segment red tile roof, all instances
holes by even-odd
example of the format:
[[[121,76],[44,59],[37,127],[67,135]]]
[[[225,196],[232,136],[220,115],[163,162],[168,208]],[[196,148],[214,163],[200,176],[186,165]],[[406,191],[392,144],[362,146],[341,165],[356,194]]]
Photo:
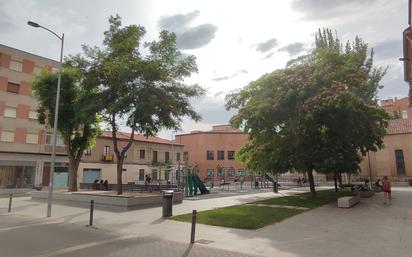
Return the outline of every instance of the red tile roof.
[[[147,137],[143,135],[134,133],[134,139],[135,141],[153,143],[164,144],[173,145],[171,144],[176,145],[183,146],[183,144],[177,143],[171,140],[169,140],[158,137],[149,136]],[[117,132],[117,138],[119,139],[123,139],[127,140],[130,138],[131,134],[132,133],[126,132]],[[101,136],[102,137],[112,137],[112,132],[110,131],[104,131]]]
[[[388,126],[388,134],[395,134],[412,133],[412,120],[406,119],[397,119],[393,120],[390,120]]]

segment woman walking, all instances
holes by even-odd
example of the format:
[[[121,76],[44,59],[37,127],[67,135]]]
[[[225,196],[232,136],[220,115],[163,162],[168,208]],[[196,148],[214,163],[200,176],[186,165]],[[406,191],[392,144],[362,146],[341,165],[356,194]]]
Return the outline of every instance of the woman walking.
[[[384,204],[386,204],[388,198],[389,202],[387,203],[391,204],[391,199],[392,201],[391,194],[391,186],[390,181],[389,181],[387,176],[384,176],[382,183],[382,187],[384,192]]]

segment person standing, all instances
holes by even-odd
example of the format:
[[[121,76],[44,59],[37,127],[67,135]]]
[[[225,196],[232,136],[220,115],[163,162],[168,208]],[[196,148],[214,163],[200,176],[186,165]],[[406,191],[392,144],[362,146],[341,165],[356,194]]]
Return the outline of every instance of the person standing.
[[[387,203],[391,204],[391,186],[390,181],[389,181],[387,176],[384,176],[382,183],[382,187],[384,192],[384,204],[386,204],[388,198],[389,202]]]

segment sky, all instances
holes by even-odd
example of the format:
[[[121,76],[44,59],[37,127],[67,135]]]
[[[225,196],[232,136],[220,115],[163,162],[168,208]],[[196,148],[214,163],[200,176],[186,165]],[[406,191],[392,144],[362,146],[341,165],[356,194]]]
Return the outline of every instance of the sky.
[[[402,32],[407,26],[407,0],[286,0],[279,1],[269,0],[242,1],[184,0],[70,0],[0,0],[0,43],[35,54],[57,60],[59,56],[60,42],[49,33],[27,26],[27,21],[32,20],[59,33],[65,33],[64,55],[81,53],[81,45],[102,46],[103,32],[108,29],[108,16],[117,14],[121,15],[123,25],[138,24],[146,27],[145,41],[156,40],[160,31],[166,29],[175,32],[177,36],[177,45],[184,53],[196,55],[199,72],[186,80],[188,84],[198,84],[208,91],[206,95],[198,99],[193,99],[192,105],[202,116],[203,120],[197,123],[184,118],[181,131],[163,131],[158,135],[170,139],[174,134],[185,133],[195,130],[210,130],[212,125],[227,124],[234,111],[225,111],[225,94],[238,90],[265,74],[284,67],[288,60],[309,52],[314,47],[314,35],[318,28],[329,28],[336,31],[342,42],[353,39],[357,35],[364,39],[375,51],[375,65],[389,68],[382,82],[384,88],[379,91],[379,99],[407,96],[408,86],[403,80],[403,64],[399,60],[402,55]]]

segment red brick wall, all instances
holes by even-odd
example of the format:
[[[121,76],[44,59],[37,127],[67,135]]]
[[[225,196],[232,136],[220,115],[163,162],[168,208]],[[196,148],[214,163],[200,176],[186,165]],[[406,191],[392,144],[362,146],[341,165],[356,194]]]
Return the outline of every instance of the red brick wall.
[[[16,117],[22,119],[28,119],[28,116],[30,108],[28,105],[25,105],[19,104],[17,108],[17,110]]]
[[[0,101],[0,117],[4,117],[5,103],[6,102]]]
[[[8,78],[5,77],[1,77],[0,75],[0,91],[7,91]]]
[[[15,131],[15,137],[14,142],[17,143],[26,143],[26,139],[27,129],[25,128],[16,128]]]
[[[39,144],[43,144],[43,146],[46,142],[46,134],[47,134],[45,130],[41,130],[39,133]]]
[[[0,66],[5,68],[9,68],[10,66],[11,56],[9,55],[4,53],[0,53]]]
[[[22,67],[22,71],[25,73],[32,73],[34,69],[34,62],[29,60],[23,60]]]
[[[22,81],[20,85],[20,90],[19,94],[24,95],[30,95],[31,93],[31,84],[28,82]]]

